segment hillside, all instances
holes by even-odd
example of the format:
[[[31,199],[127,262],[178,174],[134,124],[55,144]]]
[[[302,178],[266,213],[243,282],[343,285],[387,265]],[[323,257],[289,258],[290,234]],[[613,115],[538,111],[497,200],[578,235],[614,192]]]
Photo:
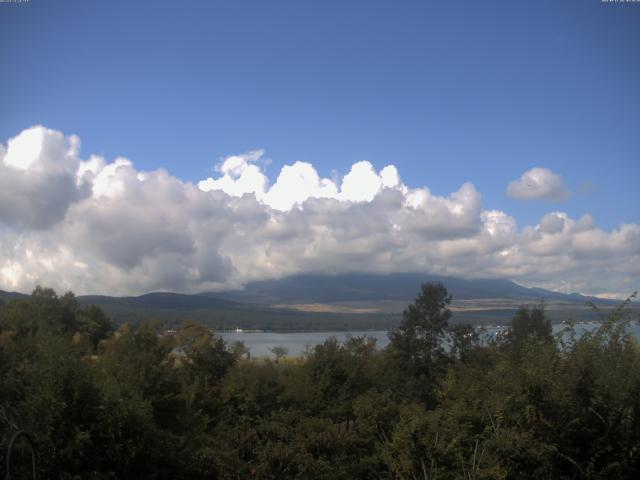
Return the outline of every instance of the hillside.
[[[98,305],[118,323],[130,322],[135,323],[147,320],[158,320],[166,323],[170,326],[177,326],[187,320],[199,322],[221,330],[240,328],[247,329],[287,331],[312,330],[386,329],[399,320],[399,315],[394,315],[374,313],[366,315],[351,313],[324,313],[304,312],[286,308],[274,308],[269,306],[246,302],[241,302],[218,298],[207,295],[191,295],[162,292],[157,292],[135,297],[83,296],[78,297],[79,303]]]
[[[27,295],[26,294],[15,292],[9,292],[1,290],[0,291],[0,301],[9,301],[25,297]]]
[[[415,273],[402,273],[383,275],[361,274],[356,273],[340,275],[298,275],[276,280],[271,280],[249,283],[244,290],[218,293],[205,293],[204,296],[247,303],[293,308],[304,310],[306,306],[315,306],[316,311],[324,306],[330,312],[332,307],[344,309],[365,309],[369,311],[399,313],[406,305],[412,301],[421,283],[432,281],[442,282],[453,296],[453,307],[459,310],[479,310],[508,308],[512,309],[524,303],[536,303],[543,300],[550,306],[584,306],[585,302],[590,301],[605,306],[613,303],[607,300],[575,294],[565,294],[539,288],[527,288],[508,280],[498,279],[467,279]]]
[[[128,322],[136,323],[146,320],[158,320],[174,327],[186,320],[201,322],[218,329],[256,329],[277,331],[387,329],[399,321],[403,309],[412,301],[422,283],[429,281],[441,281],[447,287],[453,298],[454,321],[478,324],[503,324],[508,322],[516,308],[523,304],[531,305],[544,300],[550,318],[557,322],[573,317],[591,320],[599,316],[584,305],[589,300],[606,311],[618,302],[575,294],[568,295],[538,288],[526,288],[508,280],[492,279],[467,279],[410,273],[382,275],[354,274],[340,275],[298,275],[281,279],[248,283],[243,290],[195,294],[155,292],[139,296],[119,297],[96,295],[78,296],[79,303],[98,305],[118,323]],[[0,299],[7,301],[22,297],[21,293],[0,291]]]

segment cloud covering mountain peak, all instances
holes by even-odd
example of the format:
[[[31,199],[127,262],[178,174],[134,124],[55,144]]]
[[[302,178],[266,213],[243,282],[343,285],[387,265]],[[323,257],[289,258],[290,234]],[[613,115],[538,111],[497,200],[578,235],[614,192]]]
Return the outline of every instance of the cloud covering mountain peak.
[[[362,272],[426,272],[469,277],[502,277],[559,290],[589,293],[630,293],[640,275],[640,226],[628,223],[612,231],[601,230],[589,215],[574,220],[561,211],[544,215],[538,224],[518,229],[516,220],[503,211],[483,209],[481,195],[470,181],[446,196],[434,195],[427,187],[408,187],[393,164],[378,171],[369,161],[356,162],[342,179],[323,178],[310,163],[300,161],[284,166],[272,184],[264,171],[264,151],[258,150],[222,159],[215,176],[195,184],[181,180],[164,170],[138,171],[131,160],[120,158],[110,161],[95,155],[81,159],[79,138],[39,126],[25,130],[0,149],[0,289],[28,291],[38,283],[82,293],[129,294],[158,290],[191,292],[235,288],[247,282],[305,272],[325,273]]]

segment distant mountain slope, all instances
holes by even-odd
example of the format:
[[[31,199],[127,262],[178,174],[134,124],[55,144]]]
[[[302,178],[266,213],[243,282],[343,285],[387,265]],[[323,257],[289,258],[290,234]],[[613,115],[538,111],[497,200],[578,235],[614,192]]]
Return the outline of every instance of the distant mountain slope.
[[[15,292],[9,292],[1,290],[0,291],[0,300],[7,301],[8,301],[24,297],[27,295],[21,293]]]
[[[271,280],[249,283],[244,290],[218,293],[202,294],[206,296],[244,302],[267,304],[319,304],[317,303],[400,301],[406,304],[412,301],[419,290],[421,284],[430,281],[438,281],[443,283],[456,301],[461,300],[482,300],[495,299],[512,300],[520,302],[535,302],[540,300],[582,304],[588,300],[604,303],[610,303],[606,300],[574,294],[564,294],[539,288],[526,288],[508,280],[492,279],[462,279],[451,277],[413,273],[398,273],[385,275],[360,274],[328,275],[297,275],[277,280]]]
[[[78,297],[79,303],[97,305],[118,323],[136,323],[149,320],[159,320],[170,326],[176,326],[187,320],[195,321],[219,329],[233,329],[237,328],[285,331],[314,330],[318,331],[361,329],[387,329],[398,320],[400,316],[374,313],[367,315],[351,313],[325,313],[303,312],[292,309],[278,308],[247,302],[237,302],[205,295],[191,295],[162,292],[156,292],[135,297],[83,296]]]
[[[194,309],[232,309],[242,308],[242,305],[234,301],[207,296],[182,294],[167,292],[154,292],[139,296],[131,297],[116,297],[96,295],[78,296],[79,301],[84,304],[92,304],[108,306],[121,306],[180,310],[185,309],[189,310]]]
[[[278,280],[272,280],[249,283],[244,290],[198,294],[194,295],[163,292],[155,292],[139,296],[117,297],[94,295],[77,297],[80,303],[97,305],[117,322],[136,323],[147,320],[159,320],[169,325],[177,325],[186,320],[198,321],[218,329],[232,329],[236,328],[286,331],[305,330],[339,330],[386,329],[399,321],[403,309],[414,300],[423,282],[441,281],[453,296],[453,321],[480,324],[503,324],[508,322],[516,308],[523,304],[533,304],[545,299],[550,318],[554,321],[561,321],[570,317],[595,320],[600,315],[584,307],[586,300],[593,301],[606,310],[617,302],[574,294],[568,295],[537,288],[526,288],[507,280],[483,279],[467,279],[410,273],[384,275],[358,274],[333,275],[297,275]],[[25,295],[18,293],[0,291],[0,299],[6,302]]]

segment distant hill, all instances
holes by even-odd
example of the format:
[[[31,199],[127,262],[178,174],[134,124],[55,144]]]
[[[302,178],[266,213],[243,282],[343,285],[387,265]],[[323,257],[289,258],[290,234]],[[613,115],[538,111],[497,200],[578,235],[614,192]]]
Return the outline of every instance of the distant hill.
[[[155,292],[135,297],[83,296],[77,297],[80,303],[97,305],[119,323],[136,323],[147,320],[159,320],[171,326],[177,326],[184,321],[189,320],[205,324],[220,330],[236,329],[234,328],[286,331],[315,330],[386,329],[398,321],[400,316],[374,313],[367,315],[352,313],[328,313],[304,312],[287,308],[274,308],[270,306],[246,302],[240,302],[209,295],[192,295],[163,292]]]
[[[463,301],[467,304],[474,300],[485,302],[489,300],[507,300],[517,303],[533,303],[541,301],[583,305],[587,300],[605,305],[611,303],[607,300],[575,294],[565,294],[539,288],[527,288],[508,280],[494,279],[469,279],[412,273],[402,273],[379,275],[354,273],[339,275],[297,275],[277,280],[270,280],[250,283],[242,290],[218,293],[204,293],[203,296],[227,299],[237,301],[269,305],[334,304],[348,303],[363,304],[370,301],[373,306],[380,302],[399,302],[404,307],[413,300],[423,282],[435,281],[443,283],[452,295],[455,303]]]
[[[28,295],[24,294],[16,292],[9,292],[1,290],[0,291],[0,301],[8,301],[25,297]]]
[[[241,306],[237,302],[208,296],[194,295],[165,292],[154,292],[139,296],[121,297],[116,297],[96,295],[79,296],[79,301],[84,304],[92,304],[108,306],[125,307],[138,307],[154,309],[171,309],[175,310],[188,309],[219,309],[240,308]]]
[[[523,304],[532,305],[544,300],[551,320],[560,321],[570,317],[593,320],[598,314],[585,307],[587,300],[596,303],[605,311],[617,302],[574,294],[564,294],[538,288],[526,288],[508,280],[490,279],[468,279],[411,273],[380,275],[354,273],[341,275],[297,275],[277,280],[271,280],[249,283],[243,290],[195,294],[155,292],[139,296],[117,297],[94,295],[78,297],[80,304],[96,304],[117,322],[136,323],[147,320],[158,320],[172,326],[187,320],[197,321],[219,329],[257,329],[282,331],[309,330],[347,330],[386,329],[400,321],[402,310],[415,299],[422,283],[430,281],[441,281],[453,296],[452,308],[454,321],[482,324],[507,324],[516,308]],[[25,296],[20,293],[0,291],[0,300],[8,301]]]

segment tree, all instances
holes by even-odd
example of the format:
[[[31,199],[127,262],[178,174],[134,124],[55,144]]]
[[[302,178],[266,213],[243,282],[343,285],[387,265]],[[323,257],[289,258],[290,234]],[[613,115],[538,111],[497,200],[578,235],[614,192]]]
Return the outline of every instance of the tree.
[[[232,343],[230,347],[231,351],[237,360],[245,357],[250,360],[251,357],[250,352],[250,348],[246,346],[245,342],[237,340]]]
[[[278,363],[280,359],[281,359],[287,356],[289,352],[288,348],[287,348],[283,346],[276,346],[270,349],[270,350],[272,354],[276,357],[276,363]]]
[[[467,361],[470,354],[479,344],[479,334],[473,326],[468,324],[458,324],[452,326],[450,330],[451,354],[454,358],[458,358],[463,361]]]
[[[510,343],[517,352],[526,342],[533,341],[549,342],[553,339],[551,322],[546,317],[544,309],[544,303],[542,302],[531,309],[525,306],[521,306],[515,313],[511,323],[510,336]]]
[[[422,285],[420,293],[412,304],[403,311],[403,319],[399,326],[389,332],[390,344],[389,350],[395,364],[394,371],[413,377],[415,381],[408,383],[403,380],[401,387],[408,387],[410,396],[417,396],[421,399],[429,401],[432,397],[431,393],[433,389],[437,368],[442,362],[436,361],[444,356],[443,341],[448,329],[451,312],[448,308],[452,298],[443,284],[439,282],[430,282]]]
[[[215,334],[208,328],[202,325],[186,321],[178,331],[176,336],[177,346],[183,349],[189,361],[187,370],[202,380],[207,387],[219,381],[235,363],[236,359],[233,352],[229,351],[223,338]]]
[[[453,298],[448,293],[446,287],[440,282],[422,284],[420,293],[413,303],[404,310],[402,323],[396,328],[390,331],[389,335],[392,347],[401,357],[408,361],[421,361],[430,360],[432,356],[442,352],[442,341],[448,328],[448,322],[451,316],[451,311],[447,308]]]
[[[100,340],[107,338],[113,330],[113,326],[109,318],[104,314],[100,308],[94,305],[89,305],[85,307],[77,310],[75,322],[77,331],[85,334],[89,339],[95,348],[98,344]]]

